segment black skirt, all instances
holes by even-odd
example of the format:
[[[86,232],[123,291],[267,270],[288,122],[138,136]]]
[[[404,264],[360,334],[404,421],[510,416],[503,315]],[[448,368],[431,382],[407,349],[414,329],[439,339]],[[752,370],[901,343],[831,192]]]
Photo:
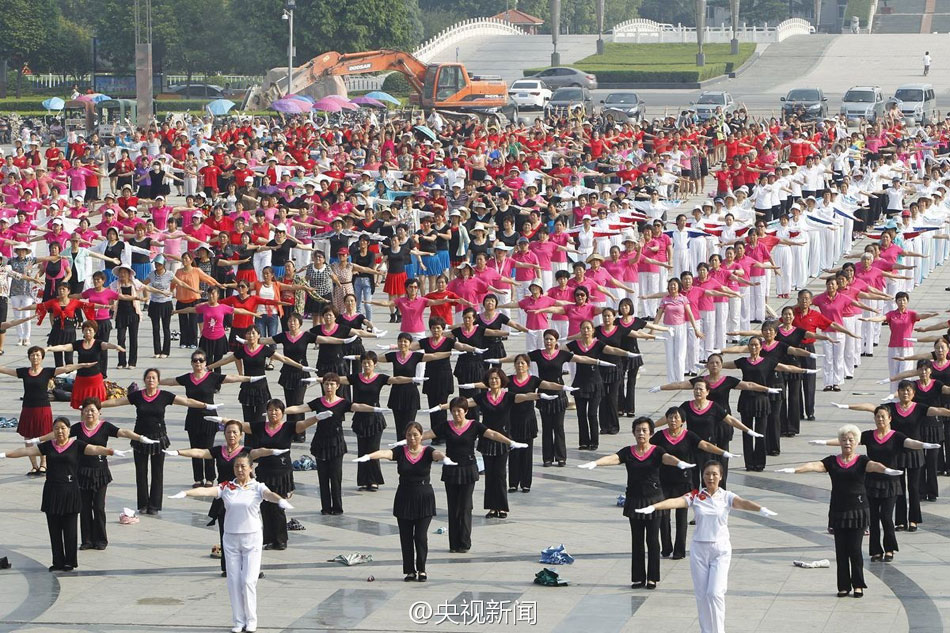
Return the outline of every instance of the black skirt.
[[[536,403],[536,408],[543,414],[556,414],[566,410],[568,402],[566,393],[562,391],[558,391],[553,393],[559,397],[554,400],[539,399]],[[543,390],[539,393],[548,393]]]
[[[360,412],[354,414],[351,427],[355,435],[362,438],[375,436],[381,434],[387,425],[385,418],[382,413],[364,413]]]
[[[347,452],[347,447],[344,436],[340,433],[327,437],[314,438],[311,443],[311,453],[316,461],[328,461],[339,457]]]
[[[435,375],[428,375],[428,380],[423,383],[423,393],[430,397],[438,400],[442,402],[447,402],[450,395],[454,393],[455,389],[455,384],[452,374],[448,372],[436,372]],[[479,377],[478,381],[483,379]]]
[[[135,440],[131,440],[130,443],[132,448],[136,453],[148,455],[154,455],[159,453],[170,446],[170,441],[167,434],[163,433],[162,437],[158,438],[150,438],[158,440],[158,443],[148,444],[144,444]]]
[[[81,508],[81,502],[80,489],[77,482],[60,484],[48,482],[44,484],[42,498],[41,511],[50,514],[58,515],[78,513]]]
[[[212,358],[223,358],[230,350],[228,339],[227,337],[223,336],[217,339],[209,339],[202,336],[199,341],[199,348],[205,351],[208,356]]]
[[[399,519],[418,519],[436,516],[435,494],[429,482],[411,484],[399,483],[394,497],[393,508],[393,516]]]
[[[833,511],[829,512],[829,520],[831,528],[854,529],[866,529],[869,525],[869,511],[867,507],[863,508],[840,511]]]
[[[240,404],[256,408],[263,408],[271,398],[271,394],[266,380],[260,380],[255,382],[241,383],[238,399]]]
[[[519,442],[526,442],[538,436],[538,429],[537,418],[533,409],[526,415],[512,415],[510,423],[510,438]]]
[[[897,469],[906,469],[919,468],[923,467],[925,462],[923,450],[919,450],[907,449],[905,448],[896,460],[897,463],[893,467]]]
[[[281,369],[278,384],[287,389],[293,389],[303,384],[302,380],[311,376],[310,374],[285,363]]]
[[[579,388],[573,392],[575,398],[595,399],[603,396],[604,390],[604,385],[598,374],[596,378],[579,385],[575,384],[574,386]]]
[[[484,456],[501,456],[506,454],[511,450],[508,444],[488,439],[483,436],[478,440],[477,449]]]
[[[416,384],[411,383],[409,384],[398,384],[391,387],[389,398],[387,404],[388,408],[394,410],[419,410],[421,407],[420,395]]]
[[[78,482],[80,490],[96,490],[111,483],[112,479],[112,475],[107,462],[102,461],[94,466],[80,466],[78,473]]]
[[[891,476],[868,473],[865,479],[865,486],[868,498],[874,498],[879,499],[883,498],[896,497],[900,491],[900,478]]]
[[[507,354],[504,345],[503,339],[500,337],[488,337],[487,351],[483,354],[484,358],[504,358]]]
[[[654,493],[648,496],[626,496],[623,508],[623,515],[632,518],[637,521],[649,523],[652,520],[653,514],[639,514],[635,512],[636,509],[655,504],[663,500],[663,495],[662,490],[658,488]]]
[[[460,384],[473,383],[482,381],[486,370],[486,366],[480,356],[465,354],[458,359],[454,372],[454,374]]]
[[[606,367],[602,366],[598,368],[602,382],[606,384],[617,382],[621,380],[623,371],[622,365],[618,362],[616,367]],[[633,359],[627,358],[623,360],[635,360]]]
[[[287,470],[271,471],[259,471],[255,473],[256,478],[263,483],[273,492],[281,496],[285,497],[291,492],[295,490],[294,477],[294,472],[292,468]]]
[[[771,409],[770,399],[767,395],[755,392],[743,391],[740,395],[737,407],[740,414],[758,417],[763,417],[768,415]]]
[[[469,465],[445,466],[442,469],[441,479],[444,483],[456,485],[476,483],[479,479],[479,474],[476,462]]]
[[[940,443],[944,441],[944,432],[942,419],[938,418],[932,418],[928,417],[925,422],[922,423],[919,428],[920,441],[927,443]]]

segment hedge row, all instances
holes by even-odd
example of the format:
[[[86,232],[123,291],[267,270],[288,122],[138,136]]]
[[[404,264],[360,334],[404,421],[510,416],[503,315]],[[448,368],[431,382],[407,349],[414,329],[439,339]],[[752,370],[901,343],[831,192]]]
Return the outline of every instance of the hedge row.
[[[654,71],[611,68],[598,68],[594,66],[586,66],[583,70],[595,75],[599,84],[671,83],[695,83],[733,72],[733,63],[707,64],[703,67],[689,70],[663,71]],[[543,68],[524,70],[524,76],[530,76],[540,72]]]
[[[850,22],[852,16],[858,16],[861,27],[866,28],[870,17],[871,8],[872,4],[872,0],[848,0],[843,17],[843,22],[846,27]]]

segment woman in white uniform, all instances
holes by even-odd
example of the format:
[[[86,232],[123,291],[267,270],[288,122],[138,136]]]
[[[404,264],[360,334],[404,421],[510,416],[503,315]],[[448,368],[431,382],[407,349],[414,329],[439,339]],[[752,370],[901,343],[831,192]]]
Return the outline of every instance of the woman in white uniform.
[[[690,548],[690,568],[698,610],[701,633],[725,633],[725,596],[732,550],[727,522],[730,512],[735,509],[757,512],[764,516],[771,517],[777,514],[754,502],[743,499],[734,493],[721,488],[722,466],[720,462],[710,460],[705,464],[702,474],[704,488],[697,492],[691,492],[681,497],[672,498],[634,510],[640,514],[650,514],[657,510],[671,510],[681,508],[693,508],[696,526]]]
[[[223,542],[223,551],[228,571],[228,590],[232,606],[233,633],[257,631],[257,582],[260,571],[263,540],[263,526],[260,513],[262,500],[278,504],[283,509],[294,508],[289,502],[267,488],[265,484],[251,479],[251,468],[249,455],[241,455],[235,458],[234,466],[235,480],[217,486],[196,488],[180,492],[169,498],[200,497],[222,498],[226,509]]]

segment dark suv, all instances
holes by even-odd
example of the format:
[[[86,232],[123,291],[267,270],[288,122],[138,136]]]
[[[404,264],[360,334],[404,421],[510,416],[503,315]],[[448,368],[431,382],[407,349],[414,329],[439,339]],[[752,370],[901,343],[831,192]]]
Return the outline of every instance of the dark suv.
[[[820,88],[799,88],[790,90],[786,96],[781,98],[783,116],[787,118],[792,115],[796,115],[799,120],[822,120],[828,115],[827,99]]]

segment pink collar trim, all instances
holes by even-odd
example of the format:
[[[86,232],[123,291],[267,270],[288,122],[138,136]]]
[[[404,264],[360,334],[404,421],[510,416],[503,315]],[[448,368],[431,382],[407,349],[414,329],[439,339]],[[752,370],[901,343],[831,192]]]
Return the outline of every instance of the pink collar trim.
[[[244,349],[246,353],[252,356],[256,356],[264,347],[263,345],[259,345],[257,349],[253,351],[249,348],[247,344],[245,344]]]
[[[726,377],[725,375],[720,375],[719,379],[714,383],[713,382],[709,382],[708,375],[707,378],[707,384],[710,389],[717,387],[721,384],[722,384]]]
[[[206,371],[203,377],[199,379],[195,379],[194,374],[190,374],[189,377],[194,386],[200,384],[210,376],[212,372],[208,372]]]
[[[875,440],[878,444],[883,444],[887,442],[895,432],[892,428],[891,430],[886,433],[883,437],[878,437],[878,436],[876,431],[872,434]]]
[[[532,375],[528,374],[523,381],[519,382],[517,378],[517,376],[513,376],[511,380],[512,380],[513,383],[519,387],[521,387],[528,383]]]
[[[65,445],[61,447],[57,445],[55,441],[51,442],[52,446],[58,453],[62,453],[70,447],[74,443],[76,438],[69,438]]]
[[[598,340],[594,339],[589,345],[585,347],[585,345],[579,340],[576,341],[579,348],[586,353],[588,351],[594,347]]]
[[[101,419],[98,423],[94,428],[90,430],[86,427],[84,423],[80,423],[81,430],[86,437],[91,437],[97,433],[104,423],[106,421]]]
[[[325,406],[332,407],[336,405],[338,403],[344,399],[342,397],[338,397],[335,401],[332,402],[328,401],[326,396],[322,396],[324,397],[321,397],[321,401]]]
[[[457,427],[453,424],[449,425],[451,429],[457,436],[461,436],[472,424],[473,420],[466,420],[466,423],[461,427]]]
[[[487,394],[487,399],[492,405],[496,405],[500,403],[506,395],[507,391],[506,389],[501,389],[497,398],[493,397],[490,391]]]
[[[851,462],[849,463],[844,462],[840,455],[836,456],[836,460],[839,466],[846,469],[850,468],[856,464],[858,460],[858,455],[854,455]]]
[[[896,411],[902,415],[905,415],[913,412],[917,405],[917,402],[911,402],[907,408],[903,408],[900,403],[896,403],[895,406]]]
[[[656,448],[655,444],[650,446],[641,457],[636,451],[636,445],[631,445],[630,450],[631,454],[639,461],[643,461],[647,459],[652,453]]]
[[[237,456],[241,454],[244,448],[243,446],[239,444],[233,453],[229,453],[226,445],[223,445],[221,451],[222,457],[227,461],[231,461]],[[265,424],[265,430],[267,427]],[[270,434],[271,436],[274,434]]]
[[[689,405],[691,410],[695,413],[702,414],[708,411],[714,403],[710,400],[707,399],[706,407],[702,409],[698,409],[695,404],[695,401],[690,401]]]
[[[551,360],[553,359],[559,354],[561,350],[558,348],[556,348],[553,353],[549,355],[547,351],[546,350],[542,350],[542,356],[547,360]]]
[[[360,379],[364,384],[368,384],[374,382],[379,375],[380,374],[373,374],[371,377],[367,378],[364,374],[360,373],[359,376]]]
[[[149,397],[144,389],[143,391],[142,389],[142,395],[143,399],[147,402],[151,402],[155,400],[161,392],[161,390],[157,390],[155,394],[153,396]]]
[[[321,330],[323,331],[325,335],[329,336],[336,332],[339,327],[339,323],[334,323],[332,329],[327,329],[327,326],[321,326]]]
[[[434,348],[432,349],[436,349],[442,346],[447,339],[448,338],[444,336],[436,343],[432,337],[429,337],[429,344]]]
[[[758,358],[754,360],[750,357],[747,358],[747,360],[750,364],[755,365],[759,364],[760,363],[764,360],[764,357],[760,356]]]
[[[672,444],[675,445],[681,442],[685,438],[687,434],[685,429],[681,430],[681,432],[678,436],[674,436],[670,433],[669,429],[664,429],[662,432],[667,441]]]
[[[414,459],[412,456],[408,446],[404,446],[404,453],[408,461],[413,464],[417,463],[422,457],[425,453],[425,447],[423,447],[419,454]]]
[[[299,331],[296,337],[295,337],[288,333],[285,334],[286,338],[291,342],[296,343],[302,337],[304,333],[302,329],[301,331]]]
[[[285,422],[281,422],[281,424],[275,427],[271,430],[271,426],[265,423],[264,431],[271,437],[272,437],[278,433],[283,426]]]
[[[401,352],[397,351],[395,355],[395,360],[401,364],[404,364],[410,360],[414,352],[409,352],[403,359],[401,356]]]

